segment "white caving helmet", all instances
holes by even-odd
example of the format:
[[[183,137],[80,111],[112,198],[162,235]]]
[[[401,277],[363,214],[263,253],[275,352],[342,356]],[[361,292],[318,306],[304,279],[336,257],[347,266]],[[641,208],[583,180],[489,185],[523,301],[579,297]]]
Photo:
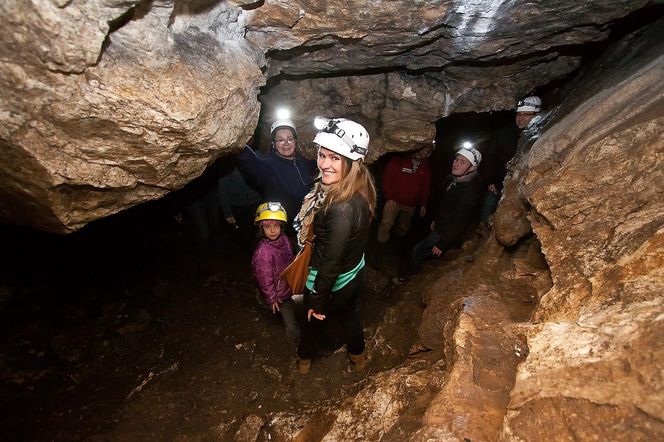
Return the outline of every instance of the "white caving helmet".
[[[313,142],[325,148],[335,152],[353,161],[360,159],[364,159],[367,153],[370,139],[369,134],[363,126],[351,120],[340,118],[329,119],[322,117],[316,117],[314,120],[314,125],[319,131],[314,138]]]
[[[273,139],[275,135],[276,130],[286,128],[288,128],[292,130],[295,137],[297,138],[297,130],[294,123],[289,119],[278,119],[272,124],[270,132],[271,132],[271,138]]]
[[[472,166],[478,167],[482,160],[482,156],[480,152],[469,143],[464,143],[461,148],[457,150],[456,155],[460,155],[469,160]]]
[[[274,139],[276,130],[280,129],[287,128],[292,130],[295,138],[298,136],[296,127],[294,123],[291,119],[291,113],[289,109],[285,107],[282,107],[277,110],[276,115],[276,119],[271,126],[270,132],[272,140]]]
[[[520,113],[523,112],[531,113],[532,112],[538,112],[541,110],[541,106],[542,102],[540,98],[536,96],[529,96],[524,98],[518,102],[516,112]]]

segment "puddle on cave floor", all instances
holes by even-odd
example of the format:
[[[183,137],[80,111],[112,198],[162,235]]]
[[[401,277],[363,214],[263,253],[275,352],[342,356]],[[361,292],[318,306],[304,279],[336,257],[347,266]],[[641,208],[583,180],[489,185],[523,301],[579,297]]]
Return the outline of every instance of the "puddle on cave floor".
[[[230,241],[226,251],[195,260],[177,232],[162,232],[161,237],[121,266],[108,262],[82,269],[64,267],[42,275],[36,274],[7,302],[1,305],[0,389],[2,421],[0,429],[1,440],[144,440],[208,437],[212,428],[229,440],[247,415],[263,416],[275,411],[296,410],[304,404],[340,397],[343,392],[359,388],[361,377],[350,370],[343,350],[333,353],[335,345],[328,343],[330,356],[316,361],[305,379],[295,370],[295,346],[286,342],[281,321],[257,302],[257,292],[250,273],[250,247]],[[398,301],[398,296],[387,297],[388,278],[372,271],[360,308],[369,345],[386,308]],[[390,346],[403,356],[417,339],[415,325],[406,332],[392,333]],[[371,360],[370,371],[384,370],[403,362],[396,357]],[[422,310],[411,312],[418,319]]]

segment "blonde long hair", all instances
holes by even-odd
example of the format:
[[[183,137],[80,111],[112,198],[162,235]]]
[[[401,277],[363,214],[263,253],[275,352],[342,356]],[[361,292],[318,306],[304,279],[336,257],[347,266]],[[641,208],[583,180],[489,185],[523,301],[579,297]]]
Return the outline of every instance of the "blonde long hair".
[[[334,203],[346,201],[352,197],[355,193],[359,193],[364,197],[368,204],[371,215],[373,217],[376,205],[376,191],[374,181],[370,172],[362,160],[351,161],[344,158],[342,169],[342,179],[337,183],[330,186],[323,207],[325,210]]]

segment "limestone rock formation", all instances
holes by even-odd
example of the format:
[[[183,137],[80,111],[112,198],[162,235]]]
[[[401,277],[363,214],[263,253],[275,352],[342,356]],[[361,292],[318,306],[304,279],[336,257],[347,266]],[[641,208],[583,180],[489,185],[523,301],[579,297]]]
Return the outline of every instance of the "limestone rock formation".
[[[660,438],[664,431],[664,386],[661,369],[664,362],[664,349],[659,338],[664,332],[661,319],[664,308],[664,200],[660,191],[664,183],[664,47],[656,34],[662,30],[662,21],[648,35],[623,42],[604,63],[612,66],[593,89],[594,93],[543,134],[525,158],[525,167],[520,191],[532,207],[532,224],[551,269],[554,286],[542,299],[532,318],[538,323],[527,328],[529,356],[519,368],[503,435],[506,440],[526,440],[534,427],[546,438],[561,437],[593,438],[619,440],[646,440]],[[587,94],[570,90],[570,96]]]
[[[255,98],[265,78],[259,70],[265,59],[243,39],[242,10],[222,2],[196,14],[167,2],[10,2],[1,5],[3,20],[12,24],[0,39],[2,91],[0,138],[4,154],[0,160],[0,216],[17,223],[55,232],[73,231],[96,219],[162,195],[180,187],[201,173],[223,150],[240,145],[251,133],[258,117],[259,106]],[[112,26],[120,27],[109,35]]]
[[[70,232],[98,219],[179,188],[200,174],[216,157],[241,146],[256,126],[259,111],[258,92],[266,80],[262,68],[277,86],[266,92],[266,104],[287,101],[297,110],[298,123],[305,124],[316,114],[353,114],[374,128],[375,147],[371,159],[388,150],[402,150],[431,137],[435,120],[454,111],[479,111],[511,108],[518,96],[574,70],[580,62],[573,46],[606,38],[610,23],[648,4],[649,0],[622,0],[606,5],[602,2],[460,2],[447,0],[430,2],[320,2],[316,0],[255,2],[247,0],[65,1],[9,0],[0,5],[6,32],[0,37],[1,71],[0,143],[5,153],[0,161],[0,218],[51,232]],[[263,115],[270,120],[273,109],[270,105]],[[304,84],[284,81],[309,78]]]
[[[428,144],[435,136],[435,121],[456,112],[481,111],[512,108],[517,97],[536,86],[538,77],[560,78],[579,66],[579,57],[557,57],[548,63],[540,63],[530,60],[535,66],[519,63],[505,67],[478,68],[467,66],[462,69],[451,67],[448,71],[413,74],[403,71],[357,76],[326,77],[300,80],[283,80],[271,88],[263,100],[265,116],[275,115],[277,109],[284,106],[291,109],[303,141],[312,140],[315,133],[312,123],[314,116],[344,116],[355,119],[365,125],[372,138],[368,158],[369,163],[387,152],[409,150],[421,143]]]
[[[334,0],[322,2],[311,0],[267,1],[265,5],[250,12],[252,18],[246,37],[270,56],[269,75],[285,74],[291,76],[335,74],[339,72],[359,73],[372,69],[403,67],[410,71],[439,71],[451,66],[504,64],[496,61],[509,60],[512,65],[526,54],[556,53],[556,48],[576,43],[603,40],[607,34],[606,24],[646,5],[647,1],[621,0],[608,5],[600,1],[573,3],[562,0],[543,2],[476,1],[472,2],[445,0],[407,2],[393,1],[385,2],[365,1],[349,2]],[[556,19],[535,21],[537,17],[551,17]]]

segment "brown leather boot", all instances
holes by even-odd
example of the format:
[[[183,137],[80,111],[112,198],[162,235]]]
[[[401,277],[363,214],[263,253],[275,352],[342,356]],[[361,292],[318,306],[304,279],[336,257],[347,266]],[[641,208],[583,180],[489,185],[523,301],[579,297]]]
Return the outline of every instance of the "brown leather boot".
[[[366,351],[363,351],[362,353],[358,355],[354,355],[349,352],[348,355],[350,360],[353,364],[356,372],[363,372],[366,368],[366,362],[367,364],[366,355]]]
[[[307,374],[310,370],[311,365],[312,361],[311,359],[302,359],[298,357],[297,360],[298,370],[300,374]]]

